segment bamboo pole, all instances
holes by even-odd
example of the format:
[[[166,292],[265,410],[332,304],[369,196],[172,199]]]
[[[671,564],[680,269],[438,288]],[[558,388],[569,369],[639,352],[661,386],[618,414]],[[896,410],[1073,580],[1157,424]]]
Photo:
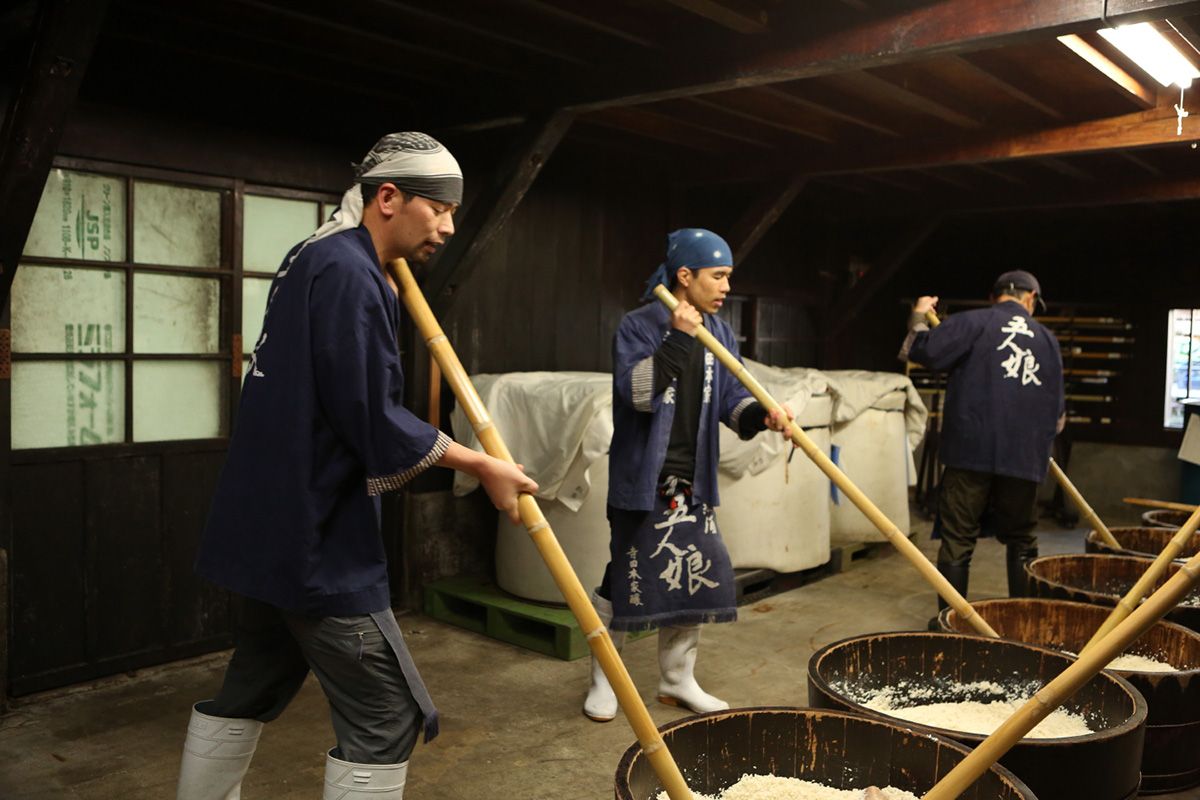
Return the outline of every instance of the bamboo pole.
[[[651,765],[671,800],[692,800],[692,796],[678,767],[666,746],[589,598],[533,496],[523,493],[519,499],[520,517],[570,609],[579,623],[588,643],[614,690],[620,704]],[[470,421],[481,443],[490,455],[509,462],[513,459],[462,365],[420,290],[405,260],[397,259],[388,263],[398,283],[401,297],[426,343]]]
[[[1118,550],[1124,549],[1094,510],[1087,502],[1077,488],[1057,463],[1052,456],[1049,461],[1050,470],[1054,477],[1084,517],[1107,545]]]
[[[1193,557],[1164,586],[1092,648],[1040,690],[979,745],[927,793],[921,800],[955,800],[1038,723],[1069,698],[1085,683],[1104,668],[1132,642],[1179,603],[1200,581],[1200,553]]]
[[[1134,612],[1141,601],[1150,592],[1167,568],[1171,561],[1175,559],[1200,525],[1200,509],[1194,511],[1186,522],[1175,534],[1127,594],[1121,598],[1112,612],[1084,647],[1080,654],[1086,653],[1110,632],[1120,621]]]
[[[976,611],[906,536],[898,528],[845,474],[829,457],[816,446],[794,419],[789,424],[789,433],[792,440],[867,518],[892,545],[901,552],[958,614],[982,635],[998,638],[998,634]],[[781,410],[781,406],[746,369],[702,324],[697,330],[696,336],[769,412]],[[679,302],[664,286],[660,285],[653,292],[672,312]]]
[[[1158,509],[1182,511],[1190,513],[1196,511],[1200,506],[1189,504],[1152,499],[1132,497],[1125,497],[1122,501],[1128,504]]]
[[[1054,459],[1050,457],[1049,468],[1051,473],[1062,488],[1080,510],[1082,514],[1097,532],[1102,540],[1108,545],[1118,550],[1123,549],[1107,527],[1088,503],[1063,470],[1057,464]],[[931,328],[939,326],[941,321],[933,310],[925,311],[925,319]]]

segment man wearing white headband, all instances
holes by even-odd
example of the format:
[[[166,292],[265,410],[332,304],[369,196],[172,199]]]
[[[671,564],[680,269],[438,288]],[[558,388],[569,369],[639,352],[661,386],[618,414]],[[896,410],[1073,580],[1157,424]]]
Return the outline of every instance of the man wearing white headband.
[[[400,311],[395,284],[383,266],[397,257],[424,263],[454,231],[452,216],[462,198],[462,174],[455,159],[439,142],[419,132],[386,135],[366,156],[334,217],[286,255],[271,288],[263,328],[242,391],[236,426],[195,565],[200,575],[238,595],[239,615],[235,649],[217,697],[194,706],[183,751],[178,800],[230,800],[237,797],[263,724],[279,716],[312,670],[328,700],[337,742],[326,757],[325,799],[402,799],[409,756],[422,729],[427,742],[437,734],[437,712],[404,643],[390,605],[387,562],[381,538],[379,493],[399,488],[432,465],[460,469],[478,477],[495,505],[516,521],[517,494],[538,489],[517,467],[461,446],[402,407],[403,377],[397,344]]]

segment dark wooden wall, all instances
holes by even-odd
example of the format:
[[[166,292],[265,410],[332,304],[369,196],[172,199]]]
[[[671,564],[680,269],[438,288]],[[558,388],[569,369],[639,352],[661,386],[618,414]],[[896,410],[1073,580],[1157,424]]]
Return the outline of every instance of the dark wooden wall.
[[[950,218],[914,253],[909,262],[883,287],[845,333],[838,366],[895,370],[901,365],[894,359],[906,324],[907,310],[900,301],[928,293],[945,297],[986,299],[993,279],[1008,269],[1025,269],[1035,273],[1050,301],[1101,304],[1127,316],[1136,328],[1132,358],[1120,362],[1121,377],[1115,385],[1127,410],[1121,423],[1076,433],[1082,439],[1123,444],[1178,446],[1179,433],[1162,429],[1167,316],[1171,308],[1196,307],[1200,299],[1200,201],[1166,204],[1024,211]],[[872,238],[871,228],[859,225],[860,237]],[[895,237],[894,227],[876,238]]]

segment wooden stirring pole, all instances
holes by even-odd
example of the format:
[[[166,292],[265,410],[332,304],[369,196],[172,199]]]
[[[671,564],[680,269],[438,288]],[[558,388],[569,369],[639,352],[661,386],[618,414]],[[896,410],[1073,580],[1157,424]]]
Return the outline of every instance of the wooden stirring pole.
[[[1087,653],[1094,647],[1122,620],[1134,612],[1143,597],[1150,593],[1167,568],[1168,564],[1178,556],[1200,524],[1200,509],[1194,511],[1186,522],[1175,534],[1131,589],[1118,603],[1112,612],[1084,647],[1080,654]]]
[[[620,704],[651,765],[671,800],[692,800],[693,796],[656,727],[596,611],[533,496],[524,493],[518,500],[521,519],[570,609],[579,623],[588,643],[614,690]],[[461,363],[426,301],[404,259],[396,259],[387,264],[400,288],[400,295],[426,343],[470,421],[476,434],[487,453],[510,463],[514,461]]]
[[[1178,604],[1200,581],[1200,553],[1181,567],[1180,571],[1140,607],[1064,671],[1036,693],[928,792],[921,800],[955,800],[1037,724],[1071,696],[1139,636]]]
[[[1123,549],[1107,527],[1094,510],[1087,502],[1077,488],[1052,457],[1049,461],[1049,470],[1064,491],[1080,511],[1082,515],[1108,546],[1118,550]],[[935,312],[931,310],[925,312],[925,319],[931,328],[940,325],[940,320]]]
[[[1200,508],[1200,506],[1175,502],[1133,497],[1125,497],[1122,501],[1128,504],[1153,508],[1158,509],[1181,511],[1190,513]]]
[[[792,440],[838,488],[872,523],[887,540],[901,552],[958,614],[981,634],[998,639],[998,634],[977,612],[906,536],[898,528],[849,478],[829,457],[816,446],[794,419],[789,425],[789,433]],[[705,327],[700,326],[695,333],[698,339],[750,392],[769,411],[781,411],[781,406],[728,350],[727,350]],[[678,301],[664,286],[660,285],[653,290],[659,300],[672,312],[678,305]]]

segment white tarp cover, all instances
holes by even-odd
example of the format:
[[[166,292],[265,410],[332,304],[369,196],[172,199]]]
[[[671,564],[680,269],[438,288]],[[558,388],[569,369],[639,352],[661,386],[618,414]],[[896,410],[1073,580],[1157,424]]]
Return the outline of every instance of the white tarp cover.
[[[608,452],[612,433],[612,378],[608,373],[580,372],[526,372],[470,376],[492,419],[515,458],[539,484],[539,498],[557,500],[575,511],[580,507],[590,491],[589,465]],[[775,368],[746,358],[747,369],[777,401],[789,404],[803,427],[825,426],[831,423],[810,402],[814,395],[832,394],[834,423],[851,420],[896,389],[906,392],[905,421],[910,447],[915,447],[923,435],[928,412],[908,377],[896,373],[857,371],[826,372],[804,368]],[[791,446],[781,436],[765,433],[745,442],[728,430],[722,430],[720,469],[731,478],[760,474]],[[483,450],[461,408],[456,406],[450,417],[454,439],[477,450]],[[462,496],[478,487],[477,479],[458,471],[454,485],[455,494]]]
[[[748,359],[744,359],[747,369],[776,401],[790,406],[802,427],[828,426],[831,420],[823,414],[817,419],[809,412],[811,398],[826,393],[826,381],[821,371],[805,368],[776,368]],[[792,447],[780,434],[765,432],[749,440],[742,440],[732,431],[722,426],[720,437],[720,455],[719,468],[729,476],[737,478],[747,474],[756,475],[767,469],[779,455]]]
[[[589,490],[588,465],[608,452],[612,433],[612,376],[606,373],[580,372],[524,372],[518,373],[472,375],[471,379],[491,418],[515,459],[539,485],[538,498],[558,500],[573,510],[578,510]],[[452,431],[457,441],[478,451],[483,450],[461,406],[456,405],[451,416]],[[462,472],[455,472],[454,493],[461,497],[478,487],[478,480]]]
[[[929,412],[909,377],[898,373],[857,370],[836,370],[819,373],[828,381],[829,391],[833,398],[833,422],[840,423],[854,419],[893,391],[902,391],[906,393],[905,414],[905,428],[910,450],[915,449],[924,436]]]

